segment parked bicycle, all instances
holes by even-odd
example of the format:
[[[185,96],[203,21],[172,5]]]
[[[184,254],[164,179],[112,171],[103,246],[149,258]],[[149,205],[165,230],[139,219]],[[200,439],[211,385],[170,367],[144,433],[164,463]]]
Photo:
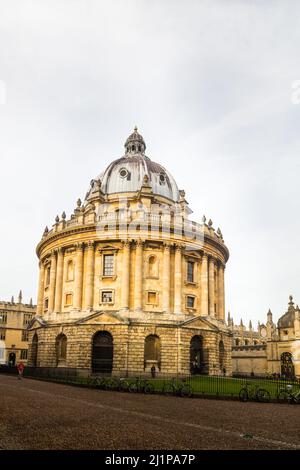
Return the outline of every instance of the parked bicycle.
[[[129,390],[130,385],[130,381],[128,379],[124,378],[120,378],[119,381],[119,391],[124,391],[128,392]]]
[[[147,380],[137,377],[135,381],[130,383],[129,387],[129,391],[132,392],[152,393],[154,392],[154,387],[152,383]]]
[[[184,397],[191,397],[192,395],[192,390],[190,384],[184,379],[177,379],[173,378],[173,379],[164,383],[163,389],[163,393],[167,395],[174,395]]]
[[[283,403],[288,403],[299,404],[300,402],[300,388],[294,391],[293,390],[293,386],[289,384],[284,387],[280,388],[277,397],[278,402]]]
[[[252,400],[260,402],[269,402],[270,400],[270,394],[268,390],[261,388],[257,385],[253,384],[247,382],[244,387],[242,387],[239,393],[239,397],[240,401],[246,402],[247,401]]]

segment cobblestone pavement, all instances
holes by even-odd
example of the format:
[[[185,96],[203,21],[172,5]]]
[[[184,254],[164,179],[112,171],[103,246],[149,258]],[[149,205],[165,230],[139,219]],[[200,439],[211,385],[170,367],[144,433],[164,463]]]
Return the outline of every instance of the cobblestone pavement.
[[[15,377],[2,375],[0,379],[0,449],[103,449],[107,450],[134,449],[178,449],[182,450],[199,449],[300,449],[300,406],[284,404],[272,404],[244,403],[218,400],[194,399],[92,390],[64,385],[27,379],[20,381]]]

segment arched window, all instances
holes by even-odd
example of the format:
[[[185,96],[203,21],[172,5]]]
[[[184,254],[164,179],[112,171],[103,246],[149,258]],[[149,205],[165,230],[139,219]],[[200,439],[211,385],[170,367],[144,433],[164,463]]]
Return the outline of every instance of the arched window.
[[[292,353],[288,352],[283,352],[280,357],[281,363],[281,375],[285,377],[286,378],[294,378],[295,374],[295,372]]]
[[[158,275],[158,265],[156,256],[152,255],[148,258],[148,273],[149,277],[157,277]]]
[[[161,345],[160,338],[156,335],[150,335],[145,338],[144,351],[144,365],[145,369],[150,368],[155,364],[156,368],[160,369],[161,361]]]
[[[221,373],[223,373],[224,366],[225,354],[225,349],[223,341],[220,341],[219,344],[219,364]]]
[[[249,340],[247,339],[245,339],[244,343],[246,346],[249,345]]]
[[[67,264],[67,281],[73,281],[74,279],[74,265],[73,260],[69,260]]]
[[[62,334],[60,334],[56,339],[56,347],[57,361],[57,365],[65,365],[67,356],[67,339],[66,335]]]
[[[235,345],[238,346],[240,345],[240,341],[237,337],[237,339],[235,339]]]
[[[205,373],[204,355],[203,346],[203,340],[202,336],[196,335],[192,337],[190,344],[190,369],[192,374],[198,374]]]
[[[31,366],[33,367],[37,367],[38,348],[38,337],[37,333],[35,333],[32,340],[31,349]]]
[[[95,373],[106,373],[110,374],[112,370],[113,366],[113,337],[109,332],[105,331],[99,331],[94,335],[92,345],[92,371]]]

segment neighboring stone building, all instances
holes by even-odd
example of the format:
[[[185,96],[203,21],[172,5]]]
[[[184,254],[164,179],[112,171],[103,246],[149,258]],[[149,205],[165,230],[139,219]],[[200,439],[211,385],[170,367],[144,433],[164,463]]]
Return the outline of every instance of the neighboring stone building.
[[[227,323],[232,332],[232,365],[234,374],[251,375],[251,374],[265,376],[267,373],[267,357],[266,353],[267,347],[265,334],[266,330],[265,325],[258,323],[257,332],[253,328],[250,320],[248,330],[243,324],[242,319],[239,326],[235,325],[229,313]]]
[[[32,304],[32,300],[27,304],[22,303],[22,292],[20,291],[18,302],[14,302],[14,298],[11,299],[11,302],[0,301],[0,364],[14,365],[21,361],[25,364],[27,363],[28,345],[28,326],[36,313],[36,306]]]
[[[293,297],[291,295],[289,299],[288,309],[285,314],[280,317],[276,325],[273,321],[273,316],[270,309],[267,314],[267,321],[266,325],[262,325],[258,324],[258,331],[254,332],[251,323],[247,332],[241,321],[240,327],[233,326],[233,322],[229,314],[228,324],[233,333],[233,345],[232,349],[233,373],[238,374],[245,374],[266,375],[279,374],[285,377],[300,377],[300,311],[298,305],[294,307]]]
[[[146,144],[136,128],[125,144],[125,155],[111,163],[101,175],[92,180],[83,204],[80,200],[68,221],[64,212],[49,231],[47,227],[37,249],[40,265],[37,314],[30,327],[30,346],[29,365],[37,366],[77,368],[83,373],[111,372],[115,374],[148,372],[153,364],[160,373],[186,374],[191,371],[209,374],[232,373],[231,358],[232,334],[225,322],[224,270],[229,254],[220,230],[215,231],[210,219],[207,224],[204,216],[201,225],[188,220],[190,210],[183,191],[179,191],[176,182],[168,171],[145,155]]]

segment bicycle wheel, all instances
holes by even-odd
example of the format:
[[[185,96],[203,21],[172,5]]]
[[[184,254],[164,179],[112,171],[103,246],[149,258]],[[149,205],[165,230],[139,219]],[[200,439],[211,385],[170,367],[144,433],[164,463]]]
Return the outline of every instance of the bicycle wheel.
[[[136,383],[131,383],[129,386],[129,392],[134,392],[135,394],[138,390],[138,387]]]
[[[152,384],[148,383],[146,383],[144,387],[144,393],[149,394],[149,393],[153,393],[154,391],[154,386]]]
[[[270,400],[270,392],[265,389],[258,389],[256,395],[258,401],[261,402],[269,402]]]
[[[245,402],[249,400],[249,395],[247,389],[243,388],[242,388],[239,393],[239,400]]]
[[[191,397],[192,395],[191,387],[189,385],[185,384],[186,385],[183,385],[180,391],[180,396],[183,397]]]
[[[286,390],[283,390],[279,391],[279,392],[277,396],[277,401],[280,403],[288,403],[289,399],[289,398],[288,394]]]
[[[174,391],[172,383],[168,382],[166,382],[163,387],[163,390],[162,390],[164,394],[169,395],[173,395]]]

